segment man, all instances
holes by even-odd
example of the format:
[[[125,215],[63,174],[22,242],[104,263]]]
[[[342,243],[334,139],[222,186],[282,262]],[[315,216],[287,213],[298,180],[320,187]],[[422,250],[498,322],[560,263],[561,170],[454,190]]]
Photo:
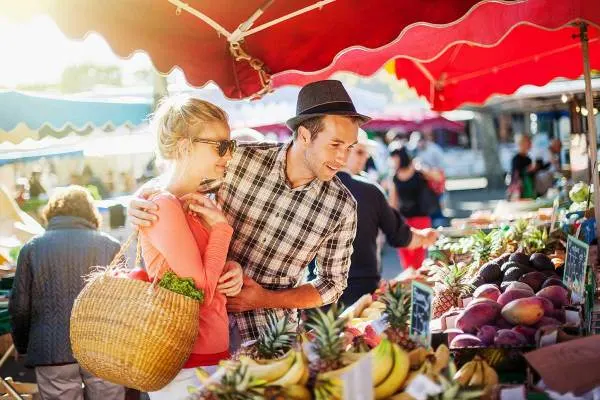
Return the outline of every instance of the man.
[[[234,230],[229,258],[242,265],[244,273],[243,286],[239,294],[228,298],[228,311],[234,313],[232,348],[236,347],[236,329],[241,341],[256,339],[262,326],[266,324],[266,309],[274,309],[278,318],[289,316],[293,322],[297,317],[296,309],[312,308],[335,302],[345,289],[356,228],[356,203],[348,191],[335,175],[346,163],[350,148],[356,144],[359,125],[370,119],[358,113],[344,87],[339,81],[327,80],[309,84],[300,91],[297,104],[297,115],[286,123],[294,133],[292,142],[284,144],[242,144],[229,163],[227,173],[217,195],[217,201]],[[154,207],[152,203],[137,199],[131,203],[130,210],[134,223],[147,224],[153,217],[142,210]],[[306,285],[301,282],[308,264],[317,258],[317,278]]]
[[[427,247],[433,244],[437,238],[437,232],[431,229],[418,230],[408,226],[400,213],[389,205],[381,188],[360,175],[364,168],[369,157],[369,141],[365,132],[360,129],[357,144],[351,149],[346,167],[336,175],[349,190],[356,200],[357,204],[357,233],[353,244],[354,250],[352,255],[347,288],[340,299],[346,306],[353,303],[364,294],[372,292],[378,287],[381,277],[378,256],[377,236],[380,229],[384,233],[389,244],[394,247],[407,247],[412,248]]]
[[[443,170],[444,166],[444,155],[443,150],[433,139],[431,131],[424,135],[417,131],[416,131],[411,134],[410,142],[416,143],[416,148],[415,161],[417,161],[425,167],[429,169],[438,170]]]

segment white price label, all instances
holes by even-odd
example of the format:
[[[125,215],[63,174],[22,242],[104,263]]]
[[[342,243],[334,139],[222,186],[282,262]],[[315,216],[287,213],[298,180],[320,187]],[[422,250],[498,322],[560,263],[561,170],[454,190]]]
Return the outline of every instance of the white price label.
[[[371,325],[375,332],[379,335],[383,334],[384,332],[388,327],[387,319],[385,315],[372,322]]]
[[[426,376],[422,374],[420,374],[415,377],[407,387],[405,391],[409,395],[417,400],[426,400],[430,396],[434,396],[442,392],[442,387],[434,382]]]

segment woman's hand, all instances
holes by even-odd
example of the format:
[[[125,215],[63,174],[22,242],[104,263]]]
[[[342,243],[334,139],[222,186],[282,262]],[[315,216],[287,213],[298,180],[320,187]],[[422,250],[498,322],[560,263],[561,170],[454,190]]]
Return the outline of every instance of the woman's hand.
[[[233,297],[240,293],[243,285],[243,271],[241,265],[234,261],[230,260],[226,262],[226,263],[222,274],[218,281],[217,290],[222,294],[228,297]]]
[[[209,228],[220,223],[228,223],[224,215],[218,205],[207,197],[199,193],[190,193],[181,198],[184,202],[184,209],[196,213]]]
[[[135,228],[148,227],[152,225],[158,218],[155,213],[158,209],[158,206],[153,202],[146,200],[150,197],[160,191],[160,189],[156,187],[148,187],[141,189],[135,198],[130,201],[127,212],[131,223],[133,224]]]

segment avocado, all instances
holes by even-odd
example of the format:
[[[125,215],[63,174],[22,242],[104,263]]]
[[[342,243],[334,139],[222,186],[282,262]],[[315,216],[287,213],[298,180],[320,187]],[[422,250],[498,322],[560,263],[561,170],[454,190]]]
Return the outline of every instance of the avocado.
[[[521,268],[517,267],[511,267],[505,272],[504,277],[504,281],[517,281],[523,274],[524,276],[524,272]]]
[[[530,262],[530,257],[526,254],[523,252],[515,252],[509,257],[509,261],[513,261],[519,263],[517,264],[525,265],[529,266]]]
[[[478,275],[483,278],[486,283],[493,283],[502,277],[502,273],[500,267],[496,262],[491,261],[484,264],[479,270]]]
[[[553,270],[555,269],[554,265],[549,257],[542,253],[534,253],[530,258],[530,263],[535,269],[539,271],[548,270]]]

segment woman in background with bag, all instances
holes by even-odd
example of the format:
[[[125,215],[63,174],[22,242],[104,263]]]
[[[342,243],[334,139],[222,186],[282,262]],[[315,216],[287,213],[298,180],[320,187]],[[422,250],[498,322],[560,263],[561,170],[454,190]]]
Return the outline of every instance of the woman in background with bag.
[[[9,305],[12,327],[13,340],[18,353],[26,355],[26,365],[35,368],[37,383],[42,400],[90,400],[123,399],[125,394],[124,388],[95,377],[80,367],[73,355],[69,335],[69,322],[74,301],[84,286],[84,277],[90,273],[93,266],[108,265],[120,248],[118,241],[98,230],[102,220],[95,207],[90,193],[81,186],[71,186],[64,189],[57,189],[42,213],[47,223],[47,232],[30,240],[20,251],[14,284]]]
[[[431,228],[432,224],[431,215],[438,211],[440,207],[437,195],[433,191],[424,175],[415,169],[412,159],[404,146],[392,146],[390,155],[395,173],[390,192],[390,204],[399,210],[406,219],[409,226],[416,229],[422,229]],[[410,268],[419,269],[426,257],[426,248],[398,248],[398,254],[403,268]]]
[[[152,226],[140,228],[140,237],[143,257],[151,278],[159,278],[167,271],[171,271],[181,278],[193,278],[196,288],[204,291],[204,301],[200,309],[199,332],[190,357],[176,378],[161,390],[149,393],[151,399],[185,399],[188,395],[187,386],[199,386],[194,369],[201,366],[212,374],[220,361],[229,358],[229,329],[225,295],[217,290],[219,279],[225,267],[228,248],[233,231],[221,211],[214,202],[206,198],[202,204],[193,204],[193,214],[185,204],[186,196],[195,192],[203,181],[222,178],[235,147],[235,142],[230,139],[230,131],[226,114],[218,106],[186,95],[165,100],[156,111],[151,126],[156,137],[159,156],[170,163],[170,167],[163,179],[163,190],[153,195],[151,199],[158,207],[157,220]]]
[[[514,201],[521,199],[536,199],[535,182],[535,176],[538,168],[529,156],[532,145],[531,138],[525,135],[520,135],[517,139],[518,153],[512,158],[511,167],[510,183],[507,190],[509,200]]]

